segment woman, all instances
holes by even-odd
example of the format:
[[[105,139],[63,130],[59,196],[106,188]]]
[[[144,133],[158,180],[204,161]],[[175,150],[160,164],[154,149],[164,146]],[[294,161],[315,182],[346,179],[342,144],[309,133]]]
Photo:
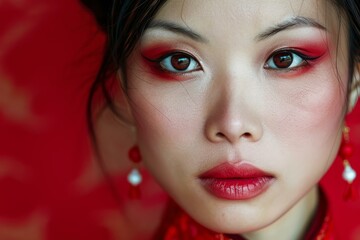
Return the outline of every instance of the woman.
[[[124,122],[133,129],[137,144],[130,152],[130,158],[135,162],[141,161],[154,177],[179,206],[171,205],[168,216],[160,228],[156,239],[333,239],[331,220],[326,207],[326,200],[317,184],[335,159],[342,140],[345,147],[342,153],[344,160],[351,155],[347,142],[347,132],[343,132],[345,115],[352,110],[358,97],[359,67],[359,5],[357,1],[326,0],[220,1],[199,0],[189,1],[169,0],[165,1],[115,1],[107,27],[109,38],[103,65],[92,90],[91,99],[100,85],[104,86],[109,76],[116,73],[126,98],[119,111],[105,90],[108,103]],[[355,173],[345,160],[348,171],[344,177],[350,184],[354,179]],[[129,181],[135,186],[140,182],[138,171],[132,171]],[[92,104],[90,100],[89,117],[92,126]]]

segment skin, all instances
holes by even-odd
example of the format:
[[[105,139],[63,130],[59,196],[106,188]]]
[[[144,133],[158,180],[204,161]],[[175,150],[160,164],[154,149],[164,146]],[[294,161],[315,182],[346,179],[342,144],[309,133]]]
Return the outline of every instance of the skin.
[[[336,11],[328,2],[308,0],[239,1],[195,0],[187,1],[169,0],[156,16],[154,20],[174,23],[200,36],[196,39],[186,34],[155,26],[148,28],[128,60],[128,94],[132,120],[135,127],[137,140],[146,167],[160,184],[196,221],[217,232],[241,234],[250,239],[297,239],[301,237],[316,209],[318,199],[317,184],[334,160],[340,143],[348,78],[346,32],[336,16]],[[228,200],[217,198],[204,189],[199,180],[199,175],[224,162],[236,163],[245,162],[273,175],[275,180],[261,195],[248,200]],[[269,69],[273,53],[282,49],[292,49],[315,58],[299,64],[291,69]],[[171,72],[163,60],[161,65],[154,61],[165,55],[179,51],[188,53],[194,60],[192,70],[179,73]],[[258,36],[279,24],[297,16],[311,19],[319,25],[299,24],[262,38]]]

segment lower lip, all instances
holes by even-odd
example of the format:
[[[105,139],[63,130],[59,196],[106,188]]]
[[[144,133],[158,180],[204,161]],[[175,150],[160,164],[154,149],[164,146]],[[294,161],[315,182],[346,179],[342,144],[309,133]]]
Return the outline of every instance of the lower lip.
[[[262,177],[246,178],[202,178],[201,181],[202,184],[208,192],[217,197],[222,199],[233,200],[245,200],[254,198],[259,195],[266,191],[269,186],[270,186],[274,179],[273,177],[263,176]]]

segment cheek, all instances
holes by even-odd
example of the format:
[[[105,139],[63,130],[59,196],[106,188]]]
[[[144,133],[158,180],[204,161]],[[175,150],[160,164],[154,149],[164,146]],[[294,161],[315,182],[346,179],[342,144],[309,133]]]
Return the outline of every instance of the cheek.
[[[202,94],[193,95],[188,89],[194,89],[183,84],[170,84],[162,83],[161,87],[157,87],[155,82],[153,84],[134,86],[134,90],[130,90],[129,94],[132,104],[131,108],[133,113],[137,130],[137,140],[142,152],[144,156],[144,162],[148,169],[159,179],[166,173],[174,169],[178,170],[184,168],[183,164],[187,161],[191,161],[191,156],[189,156],[189,149],[196,147],[201,148],[199,140],[194,138],[195,135],[201,134],[202,114],[199,102]]]
[[[272,120],[270,129],[281,129],[287,131],[279,131],[281,136],[282,133],[287,135],[291,133],[295,139],[305,134],[314,137],[323,137],[328,133],[330,138],[333,133],[336,132],[342,121],[344,116],[345,102],[346,96],[347,74],[342,74],[339,77],[327,69],[333,69],[329,63],[321,69],[317,69],[316,74],[310,74],[298,79],[294,82],[285,82],[278,85],[276,90],[270,88],[270,91],[279,93],[269,98],[273,107],[269,108],[268,114]]]
[[[167,81],[153,75],[143,69],[142,65],[132,64],[136,66],[129,69],[129,88],[128,92],[131,107],[136,123],[136,127],[138,128],[139,140],[145,139],[150,144],[155,141],[160,142],[166,138],[165,144],[171,147],[171,143],[177,145],[181,142],[185,142],[190,136],[189,132],[194,135],[199,130],[201,122],[202,106],[205,94],[202,85],[198,83],[197,78],[190,81]]]
[[[163,188],[172,196],[180,196],[188,194],[188,188],[180,179],[187,182],[188,177],[196,173],[193,169],[198,169],[201,162],[196,161],[194,154],[195,150],[203,149],[202,141],[197,137],[201,130],[201,111],[198,110],[198,104],[195,104],[183,87],[176,87],[176,89],[167,89],[164,93],[162,88],[152,89],[149,87],[136,90],[130,92],[130,97],[134,105],[132,107],[137,129],[137,140],[143,156],[143,162],[146,168]]]
[[[165,90],[161,89],[155,90],[151,90],[150,88],[141,90],[134,90],[130,97],[133,103],[132,108],[133,113],[139,133],[144,139],[151,139],[155,141],[160,140],[166,137],[170,141],[166,144],[175,143],[182,140],[178,138],[188,135],[187,132],[192,130],[197,125],[200,112],[197,103],[196,105],[183,87],[170,88]]]
[[[338,79],[337,76],[330,74],[325,71],[317,71],[316,75],[307,77],[298,82],[294,82],[291,88],[287,86],[283,86],[276,96],[271,98],[272,107],[267,113],[266,131],[269,134],[268,139],[273,140],[268,142],[276,152],[276,156],[281,156],[274,164],[285,172],[291,172],[293,176],[288,178],[295,180],[301,176],[304,180],[316,183],[325,172],[335,158],[341,138],[341,128],[343,120],[346,94],[346,82],[347,75],[345,74]]]

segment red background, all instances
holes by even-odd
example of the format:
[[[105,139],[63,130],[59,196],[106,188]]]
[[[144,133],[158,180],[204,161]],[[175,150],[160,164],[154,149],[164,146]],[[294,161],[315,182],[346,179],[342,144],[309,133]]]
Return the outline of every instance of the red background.
[[[121,206],[114,198],[107,182],[103,179],[92,153],[86,127],[85,108],[90,84],[96,73],[101,56],[103,36],[97,28],[93,19],[77,1],[69,0],[56,1],[52,0],[2,0],[0,4],[0,240],[7,240],[88,239],[86,240],[145,239],[156,225],[166,197],[147,175],[144,185],[145,192],[142,201],[134,202],[126,199],[126,194],[120,195]],[[330,198],[330,202],[340,239],[360,239],[360,200],[355,202],[343,202],[342,195],[346,185],[341,179],[342,165],[338,158],[323,181],[323,185]],[[126,185],[125,175],[130,170],[122,158],[109,158],[106,163],[113,178],[118,192],[122,193]],[[347,119],[352,129],[351,136],[357,150],[360,145],[360,106]],[[352,161],[354,168],[360,172],[360,151],[356,151]],[[116,139],[105,126],[98,127],[108,139]],[[125,137],[116,144],[132,145]],[[357,178],[356,189],[360,189]]]

